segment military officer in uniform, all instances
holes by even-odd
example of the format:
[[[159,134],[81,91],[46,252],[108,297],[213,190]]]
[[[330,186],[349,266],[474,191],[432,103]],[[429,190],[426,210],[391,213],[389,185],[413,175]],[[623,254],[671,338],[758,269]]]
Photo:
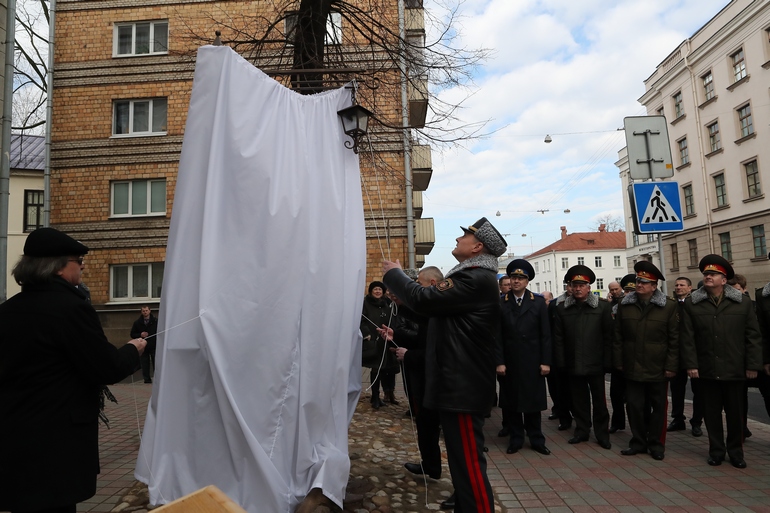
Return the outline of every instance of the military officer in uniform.
[[[576,424],[574,435],[568,442],[572,444],[588,441],[591,425],[591,407],[593,402],[593,421],[594,433],[601,448],[610,449],[611,445],[609,438],[609,413],[607,408],[604,375],[611,366],[611,358],[613,327],[610,303],[591,293],[590,286],[596,279],[593,271],[585,265],[575,265],[567,271],[567,279],[571,283],[572,295],[566,298],[564,302],[557,305],[553,329],[553,337],[556,350],[556,363],[559,368],[566,368],[569,374],[569,384],[572,400],[572,411]]]
[[[654,460],[664,459],[666,428],[668,379],[674,377],[678,368],[679,354],[679,319],[677,303],[658,290],[658,280],[666,280],[655,264],[645,260],[635,264],[636,278],[636,291],[628,294],[621,300],[615,318],[615,333],[613,349],[613,364],[616,369],[623,372],[626,379],[626,394],[628,418],[632,436],[628,448],[622,450],[620,454],[629,455],[649,452]]]
[[[737,290],[726,284],[735,274],[729,262],[721,256],[711,254],[704,257],[698,265],[703,275],[703,286],[692,293],[685,301],[681,340],[682,347],[681,356],[690,379],[700,378],[702,392],[704,396],[704,419],[709,441],[708,465],[720,465],[727,454],[734,467],[746,468],[743,449],[743,407],[744,383],[746,379],[753,379],[763,367],[761,337],[757,320],[751,301]],[[727,429],[726,443],[724,438],[722,413],[724,409]]]
[[[497,374],[503,376],[504,396],[503,410],[510,430],[510,442],[507,450],[508,454],[516,453],[523,446],[525,433],[529,438],[532,449],[544,455],[550,454],[541,427],[541,411],[547,409],[545,377],[550,373],[552,353],[550,325],[547,306],[544,299],[527,289],[528,282],[535,277],[534,268],[524,259],[515,259],[508,265],[506,271],[511,281],[511,289],[503,298],[502,305],[501,329],[497,354]]]
[[[500,299],[497,278],[497,258],[505,252],[507,244],[502,236],[485,217],[464,230],[452,253],[459,263],[436,286],[424,287],[412,281],[401,271],[399,262],[384,261],[383,266],[383,281],[410,309],[429,318],[425,357],[426,384],[424,406],[438,411],[447,451],[447,457],[455,491],[456,511],[494,511],[494,499],[486,470],[483,427],[485,417],[491,410],[495,387],[495,352],[500,320]]]

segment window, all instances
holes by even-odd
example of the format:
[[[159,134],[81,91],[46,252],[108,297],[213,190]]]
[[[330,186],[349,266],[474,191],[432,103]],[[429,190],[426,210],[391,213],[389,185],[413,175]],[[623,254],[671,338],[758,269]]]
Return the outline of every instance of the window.
[[[118,24],[114,25],[113,56],[128,56],[158,54],[163,54],[168,53],[168,20],[163,21],[145,22],[126,24]]]
[[[568,269],[569,267],[569,260],[567,257],[563,257],[561,260],[561,268],[564,269]]]
[[[23,220],[24,232],[31,232],[43,226],[44,208],[44,191],[40,190],[24,190],[24,205]]]
[[[715,190],[717,208],[718,207],[726,206],[728,204],[727,200],[726,187],[725,183],[724,172],[713,176]]]
[[[681,91],[673,95],[675,118],[678,118],[684,115],[683,104],[683,97]]]
[[[711,100],[714,96],[713,76],[710,70],[709,72],[702,76],[702,80],[704,91],[704,97],[705,101]]]
[[[167,98],[157,98],[156,99],[128,100],[114,101],[113,135],[140,135],[165,134],[167,129]]]
[[[534,266],[535,273],[539,273],[539,264],[540,263],[536,262],[535,261]]]
[[[648,243],[652,242],[656,242],[656,235],[654,234],[647,234],[647,241]]]
[[[685,216],[695,215],[694,204],[693,192],[692,185],[686,185],[682,187],[684,199],[685,211]]]
[[[753,240],[754,250],[754,256],[758,258],[766,256],[767,252],[765,234],[764,225],[759,225],[751,227]]]
[[[596,281],[596,288],[599,290],[603,290],[604,288],[603,284],[603,280],[602,278],[598,278]]]
[[[734,77],[734,83],[746,77],[746,72],[744,54],[742,49],[731,55],[732,65]]]
[[[577,264],[580,265],[585,265],[584,262],[585,261],[584,257],[577,257]]]
[[[721,147],[721,139],[719,131],[719,125],[717,121],[707,126],[709,137],[710,152],[718,151]]]
[[[110,273],[110,299],[117,301],[128,301],[138,299],[160,299],[164,269],[164,263],[155,263],[111,266]]]
[[[658,116],[664,116],[664,107],[661,107],[656,111]]]
[[[340,12],[331,11],[327,19],[326,28],[325,45],[340,45],[342,41],[342,17]],[[297,25],[298,17],[297,13],[287,13],[284,22],[284,27],[287,44],[292,45],[296,37],[295,33]]]
[[[637,233],[634,233],[632,234],[633,246],[638,246],[639,244],[639,237]]]
[[[601,268],[602,266],[602,257],[600,256],[596,256],[595,259],[595,267],[597,268]]]
[[[536,291],[537,293],[541,292],[540,288],[540,284],[541,283],[537,282],[535,283]]]
[[[690,266],[697,267],[699,263],[697,244],[697,239],[688,239],[688,245],[690,262]]]
[[[754,133],[753,126],[751,111],[750,105],[748,104],[738,109],[738,115],[740,126],[740,137],[746,137]]]
[[[680,156],[680,165],[684,165],[689,163],[689,153],[688,149],[687,138],[686,137],[678,141],[679,152]]]
[[[678,247],[676,243],[670,245],[672,258],[672,269],[678,269],[679,267],[679,260]]]
[[[111,182],[111,216],[120,217],[159,215],[166,213],[166,179],[146,180]]]
[[[760,177],[758,171],[757,161],[754,160],[744,164],[744,169],[746,174],[748,193],[749,198],[753,198],[761,195],[762,194],[760,182]]]
[[[621,265],[621,258],[619,255],[615,255],[614,258],[614,267],[620,267]]]
[[[731,233],[728,232],[719,234],[720,242],[721,253],[722,257],[729,261],[732,261],[731,242],[730,234]]]

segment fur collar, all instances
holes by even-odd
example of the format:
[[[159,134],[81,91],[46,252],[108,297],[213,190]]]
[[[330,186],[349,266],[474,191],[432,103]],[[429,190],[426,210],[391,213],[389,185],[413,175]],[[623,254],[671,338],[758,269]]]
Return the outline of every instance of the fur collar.
[[[589,293],[585,302],[589,307],[593,308],[597,308],[599,301],[599,297],[591,293]],[[565,308],[569,308],[577,303],[573,296],[570,296],[565,299],[564,304],[565,304]]]
[[[448,272],[446,273],[445,278],[447,278],[453,274],[462,270],[473,267],[478,267],[494,271],[496,273],[498,269],[498,263],[497,258],[489,254],[484,253],[468,259],[460,263],[454,267]]]
[[[724,297],[733,301],[737,303],[741,303],[743,296],[738,290],[728,285],[724,285]],[[691,293],[691,299],[693,304],[696,304],[704,300],[708,299],[709,296],[704,286]]]
[[[650,303],[655,305],[659,307],[665,307],[667,300],[666,296],[658,289],[656,289],[650,299]],[[621,304],[625,305],[628,304],[635,304],[639,301],[636,292],[632,292],[625,295],[621,301]]]
[[[562,294],[556,299],[556,301],[557,305],[563,303],[566,299],[568,297],[566,293],[566,292]]]
[[[761,293],[762,297],[766,297],[770,296],[770,283],[769,283],[765,285]]]

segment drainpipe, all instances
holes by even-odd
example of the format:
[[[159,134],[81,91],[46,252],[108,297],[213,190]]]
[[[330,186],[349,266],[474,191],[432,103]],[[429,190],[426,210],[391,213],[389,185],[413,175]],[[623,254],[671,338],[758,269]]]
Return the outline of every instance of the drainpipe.
[[[48,61],[47,84],[46,128],[45,143],[44,191],[44,211],[43,226],[50,226],[50,191],[51,169],[50,165],[51,153],[52,110],[53,94],[54,63],[55,43],[54,45],[55,25],[56,1],[50,0],[49,13],[50,17],[49,26],[49,50]]]
[[[10,167],[10,155],[13,97],[14,58],[15,40],[15,20],[16,4],[15,0],[8,0],[7,7],[5,54],[3,110],[2,115],[2,156],[0,164],[0,221],[0,303],[4,302],[7,297],[8,234]]]
[[[399,64],[401,72],[401,90],[402,112],[403,139],[404,159],[406,221],[407,233],[407,244],[408,268],[416,268],[415,257],[414,224],[413,199],[412,172],[411,167],[411,147],[409,135],[408,108],[407,73],[405,58],[405,42],[406,38],[405,25],[405,11],[404,0],[398,0],[398,6],[400,47]]]
[[[709,247],[709,253],[713,254],[715,250],[712,221],[712,212],[710,203],[708,177],[706,170],[706,163],[703,138],[703,134],[700,116],[700,110],[697,106],[698,102],[696,89],[697,87],[697,81],[691,65],[688,60],[691,50],[691,39],[688,38],[685,42],[687,49],[684,59],[685,65],[689,72],[693,99],[697,130],[698,151],[701,168],[701,176],[706,206],[706,221],[708,233]]]

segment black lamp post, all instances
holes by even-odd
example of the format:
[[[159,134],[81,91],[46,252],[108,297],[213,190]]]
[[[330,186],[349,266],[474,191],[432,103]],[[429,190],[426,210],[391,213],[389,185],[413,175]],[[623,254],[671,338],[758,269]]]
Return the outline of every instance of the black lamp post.
[[[358,154],[358,147],[362,140],[367,134],[368,119],[373,113],[359,105],[353,105],[339,111],[338,114],[342,121],[344,133],[352,138],[352,143],[348,141],[344,143],[346,148],[353,149],[354,153]]]

